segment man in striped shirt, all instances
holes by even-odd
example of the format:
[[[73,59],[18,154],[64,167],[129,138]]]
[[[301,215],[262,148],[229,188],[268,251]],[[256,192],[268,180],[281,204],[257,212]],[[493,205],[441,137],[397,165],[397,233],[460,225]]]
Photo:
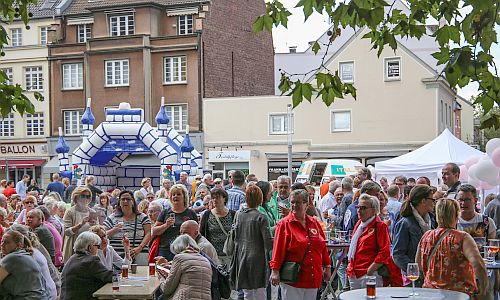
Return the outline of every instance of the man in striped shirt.
[[[242,204],[246,203],[245,192],[245,176],[243,172],[239,170],[237,170],[232,173],[231,177],[233,186],[231,189],[227,190],[228,196],[228,200],[226,205],[228,209],[235,211],[240,210]]]

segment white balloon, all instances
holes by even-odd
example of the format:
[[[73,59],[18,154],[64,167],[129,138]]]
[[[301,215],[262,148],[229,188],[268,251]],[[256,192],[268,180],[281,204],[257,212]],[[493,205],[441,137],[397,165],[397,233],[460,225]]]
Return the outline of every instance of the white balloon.
[[[468,175],[469,177],[474,179],[478,179],[477,176],[476,172],[477,170],[477,165],[479,164],[475,163],[477,164],[473,164],[468,170]]]
[[[479,180],[475,178],[469,177],[467,181],[467,183],[477,188],[480,186],[480,180]]]
[[[475,171],[475,175],[477,179],[488,182],[492,182],[496,180],[498,176],[499,169],[493,164],[491,160],[482,160],[477,163]]]
[[[489,184],[494,187],[498,186],[499,184],[500,186],[500,178],[498,178],[495,180],[490,182],[486,182]]]
[[[500,138],[494,138],[490,140],[489,140],[486,145],[486,152],[490,157],[492,154],[495,149],[500,148]]]

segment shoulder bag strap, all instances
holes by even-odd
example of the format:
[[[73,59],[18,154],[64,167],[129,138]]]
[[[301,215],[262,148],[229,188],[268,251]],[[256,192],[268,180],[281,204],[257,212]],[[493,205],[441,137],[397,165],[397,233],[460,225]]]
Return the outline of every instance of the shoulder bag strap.
[[[311,245],[310,229],[307,230],[308,240],[308,245],[304,254],[302,261],[300,262],[300,266],[302,266],[303,262],[304,262]]]
[[[213,214],[220,228],[227,237],[229,234],[224,228],[218,216],[215,214],[211,212],[209,212]],[[229,212],[228,213],[229,215]]]
[[[430,265],[431,258],[432,258],[436,251],[438,247],[441,243],[444,238],[451,230],[449,227],[440,237],[434,246],[430,253],[428,257],[427,265],[427,269],[429,269]]]
[[[133,248],[135,248],[135,243],[137,228],[137,215],[136,213],[135,218],[134,230],[133,239],[133,243],[132,241],[133,245],[132,243]]]

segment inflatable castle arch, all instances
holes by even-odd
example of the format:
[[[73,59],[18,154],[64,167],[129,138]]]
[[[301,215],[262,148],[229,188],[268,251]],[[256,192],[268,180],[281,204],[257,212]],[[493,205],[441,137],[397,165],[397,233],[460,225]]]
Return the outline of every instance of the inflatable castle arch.
[[[58,154],[60,174],[65,177],[73,177],[83,184],[85,177],[91,175],[95,178],[94,184],[104,190],[114,189],[117,185],[117,169],[128,156],[137,153],[152,153],[160,159],[160,184],[163,180],[168,179],[174,182],[176,177],[183,171],[187,172],[191,177],[202,173],[202,155],[195,150],[190,140],[188,127],[184,137],[169,125],[170,119],[165,109],[164,102],[164,97],[162,97],[160,109],[156,116],[157,129],[144,121],[144,109],[132,109],[129,103],[123,102],[116,108],[108,108],[105,112],[105,121],[93,129],[95,119],[90,108],[91,98],[87,102],[86,108],[81,120],[83,127],[82,135],[83,141],[72,153],[71,164],[68,157],[70,150],[63,137],[61,128],[59,128],[59,139],[56,148]]]

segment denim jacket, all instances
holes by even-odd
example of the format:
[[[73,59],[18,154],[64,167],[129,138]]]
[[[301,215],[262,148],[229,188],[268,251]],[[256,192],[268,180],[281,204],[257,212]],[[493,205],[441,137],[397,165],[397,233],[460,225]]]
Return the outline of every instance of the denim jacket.
[[[393,229],[392,257],[395,263],[405,274],[406,272],[408,263],[414,263],[418,245],[424,233],[424,232],[419,225],[415,217],[412,215],[408,217],[402,217],[396,224]]]

